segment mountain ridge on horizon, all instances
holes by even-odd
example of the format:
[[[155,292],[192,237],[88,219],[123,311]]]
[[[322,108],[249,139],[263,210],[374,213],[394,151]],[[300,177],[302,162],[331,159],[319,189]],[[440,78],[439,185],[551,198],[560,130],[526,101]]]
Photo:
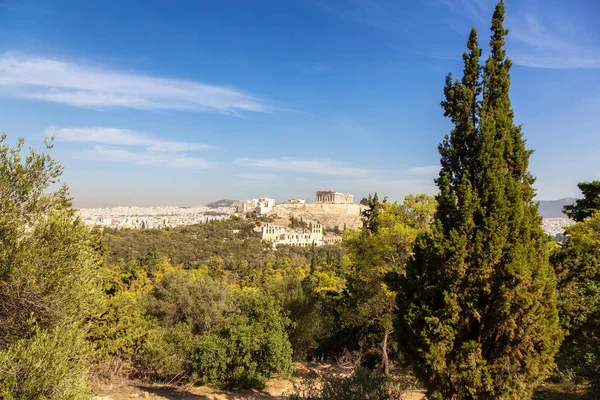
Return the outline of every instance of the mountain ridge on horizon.
[[[561,199],[551,200],[539,200],[539,214],[544,218],[568,218],[563,212],[563,206],[574,204],[577,199],[573,197],[566,197]]]

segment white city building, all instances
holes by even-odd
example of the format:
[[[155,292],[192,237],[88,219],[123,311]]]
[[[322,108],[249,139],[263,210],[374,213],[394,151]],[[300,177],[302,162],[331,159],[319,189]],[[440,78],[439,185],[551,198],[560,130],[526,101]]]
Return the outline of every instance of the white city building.
[[[264,197],[266,198],[261,198],[249,200],[242,200],[238,202],[237,209],[238,214],[244,214],[250,211],[261,215],[265,214],[271,211],[275,207],[276,203],[275,199]]]
[[[262,239],[271,242],[275,248],[279,244],[303,247],[309,247],[313,245],[318,246],[329,244],[333,244],[341,241],[341,237],[337,236],[324,236],[322,225],[317,223],[311,223],[307,229],[296,229],[294,230],[279,226],[268,224],[264,224],[259,230],[254,232]]]

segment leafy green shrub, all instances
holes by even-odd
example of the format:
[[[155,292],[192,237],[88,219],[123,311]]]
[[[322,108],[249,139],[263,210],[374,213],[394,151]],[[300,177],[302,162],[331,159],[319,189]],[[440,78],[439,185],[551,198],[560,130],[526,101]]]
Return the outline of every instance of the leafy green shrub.
[[[290,320],[282,315],[281,308],[272,297],[261,294],[256,290],[244,289],[236,294],[236,311],[226,319],[221,330],[206,335],[200,340],[193,357],[193,369],[200,382],[211,382],[227,387],[252,387],[261,388],[265,386],[268,379],[275,374],[289,374],[292,370],[292,349],[285,330]]]
[[[584,360],[585,371],[584,373],[587,377],[591,385],[591,390],[595,395],[600,396],[600,349],[597,347],[589,350],[585,355]]]
[[[59,183],[63,167],[47,153],[39,153],[32,149],[22,156],[23,138],[12,149],[5,143],[6,135],[2,134],[0,138],[0,246],[0,399],[77,399],[89,392],[87,375],[91,350],[84,337],[85,330],[104,310],[104,297],[100,289],[99,274],[101,259],[98,249],[99,239],[76,215],[72,208],[67,187],[63,186],[57,190],[49,190]],[[52,143],[46,141],[46,149],[52,149]],[[32,329],[31,321],[36,322]]]
[[[288,313],[291,323],[287,328],[290,342],[292,346],[294,359],[298,361],[303,361],[310,358],[318,347],[321,340],[330,334],[327,324],[327,315],[324,315],[322,305],[318,297],[314,295],[309,287],[303,283],[303,274],[295,272],[279,280],[271,282],[267,290],[272,295],[278,300],[284,310]]]
[[[17,340],[4,350],[0,350],[0,398],[7,400],[18,400],[43,399],[52,400],[89,399],[90,388],[87,376],[89,365],[89,348],[80,329],[73,325],[62,325],[48,331],[35,326],[30,339]]]
[[[600,211],[588,219],[567,228],[568,242],[564,246],[556,248],[551,255],[550,260],[554,268],[557,282],[560,319],[565,337],[557,358],[557,362],[559,369],[555,377],[559,379],[569,377],[576,381],[583,379],[589,381],[595,391],[600,394]]]
[[[224,384],[228,377],[229,367],[228,362],[230,355],[229,343],[227,339],[216,334],[209,334],[202,338],[195,349],[193,364],[194,371],[198,377],[198,381],[202,383],[207,383],[211,382]]]
[[[600,342],[600,337],[596,336],[593,339],[589,337],[585,339],[590,342],[580,342],[574,345],[569,346],[560,356],[559,361],[559,367],[561,367],[558,372],[557,377],[559,381],[565,381],[580,382],[585,381],[589,382],[591,395],[600,396],[600,349],[598,345]]]
[[[363,368],[357,368],[351,376],[347,377],[333,375],[325,378],[322,389],[322,399],[341,400],[385,400],[390,399],[387,385],[390,379],[380,374],[373,374],[370,370]]]
[[[107,310],[101,317],[96,319],[87,336],[89,341],[93,343],[98,359],[102,360],[117,356],[125,361],[130,361],[135,354],[141,349],[147,339],[149,330],[153,327],[151,322],[144,318],[144,310],[139,301],[140,294],[124,291],[115,294],[109,297]]]
[[[158,327],[150,332],[148,339],[136,358],[135,366],[140,374],[159,381],[180,382],[185,381],[189,378],[191,370],[191,356],[195,346],[196,336],[191,333],[189,325],[180,323],[170,327]]]
[[[147,312],[158,320],[161,325],[168,326],[179,323],[189,324],[194,334],[200,334],[206,331],[218,329],[224,317],[225,313],[231,310],[230,292],[229,288],[225,283],[219,282],[197,270],[189,270],[177,269],[164,275],[149,294],[145,305]]]
[[[95,239],[90,233],[89,229],[78,219],[74,220],[70,210],[53,210],[31,222],[31,226],[18,228],[22,231],[8,246],[1,243],[7,238],[0,234],[0,259],[3,253],[6,257],[0,264],[0,294],[5,305],[0,312],[0,346],[5,345],[29,333],[28,320],[32,315],[40,327],[49,329],[61,323],[78,321],[84,323],[101,313],[104,308],[102,295],[98,279],[100,260],[94,249]],[[5,226],[8,212],[0,207],[0,225]]]

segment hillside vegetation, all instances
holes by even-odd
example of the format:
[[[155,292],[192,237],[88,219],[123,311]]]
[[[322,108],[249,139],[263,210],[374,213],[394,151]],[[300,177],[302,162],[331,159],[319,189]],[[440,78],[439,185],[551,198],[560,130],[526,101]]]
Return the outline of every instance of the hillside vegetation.
[[[51,157],[52,139],[43,153],[23,150],[23,139],[9,147],[3,134],[0,145],[0,399],[90,399],[93,382],[111,382],[124,377],[171,384],[209,384],[218,389],[264,388],[271,378],[290,378],[296,361],[336,362],[351,367],[345,374],[324,374],[318,379],[299,381],[287,399],[399,399],[406,386],[402,381],[405,376],[416,376],[430,399],[528,399],[551,386],[583,388],[590,399],[600,395],[600,181],[579,183],[583,197],[565,210],[577,222],[568,228],[565,245],[554,243],[543,233],[528,163],[531,152],[526,146],[521,126],[515,123],[509,95],[511,62],[505,53],[504,2],[499,2],[492,18],[490,52],[482,66],[477,30],[472,29],[463,58],[465,71],[460,79],[446,78],[442,108],[454,127],[439,146],[441,165],[436,198],[425,194],[408,195],[402,203],[391,203],[375,194],[365,199],[358,229],[345,229],[341,245],[316,247],[273,247],[252,234],[258,220],[237,218],[171,229],[111,230],[90,229],[75,215],[66,186],[59,187],[63,167]]]

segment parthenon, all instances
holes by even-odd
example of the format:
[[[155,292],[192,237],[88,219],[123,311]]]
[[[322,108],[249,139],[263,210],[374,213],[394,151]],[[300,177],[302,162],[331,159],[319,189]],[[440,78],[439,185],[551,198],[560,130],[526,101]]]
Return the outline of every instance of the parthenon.
[[[321,190],[316,192],[315,202],[320,203],[327,203],[348,204],[353,204],[353,195],[350,195],[328,190]]]

